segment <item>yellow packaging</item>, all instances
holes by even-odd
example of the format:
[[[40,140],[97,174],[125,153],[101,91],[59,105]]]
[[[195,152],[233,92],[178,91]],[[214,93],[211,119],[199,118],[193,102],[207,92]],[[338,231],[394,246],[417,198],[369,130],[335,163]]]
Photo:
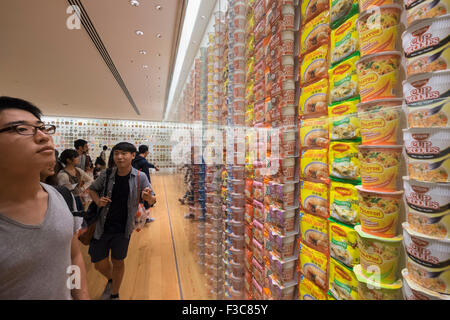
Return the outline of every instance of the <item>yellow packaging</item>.
[[[360,120],[357,113],[357,106],[359,99],[355,98],[350,100],[335,103],[329,106],[328,110],[329,114],[330,130],[330,140],[349,140],[356,139],[360,138]]]
[[[321,118],[305,119],[301,121],[300,135],[302,147],[322,147],[324,148],[328,146],[329,138],[329,132],[328,117],[323,117]]]
[[[330,20],[329,11],[324,11],[316,17],[309,22],[304,25],[301,35],[300,55],[303,55],[314,50],[324,44],[326,44],[329,42],[330,30]]]
[[[356,187],[352,184],[339,182],[337,181],[331,180],[330,195],[330,216],[337,220],[345,223],[354,225],[359,222],[359,201]]]
[[[330,25],[332,29],[336,29],[352,16],[359,13],[358,0],[330,0]]]
[[[402,7],[399,5],[387,5],[385,6],[373,8],[359,15],[357,25],[360,43],[360,50],[362,56],[380,52],[393,51],[401,49],[401,38],[402,30],[399,24]]]
[[[341,300],[358,300],[358,281],[352,269],[351,269],[337,261],[333,258],[330,258],[329,290],[336,299]]]
[[[319,288],[313,283],[311,281],[304,277],[302,277],[299,288],[300,296],[299,294],[299,299],[302,300],[327,300],[327,295]]]
[[[315,82],[319,80],[327,77],[328,63],[328,44],[326,44],[309,53],[304,55],[300,68],[300,82],[302,86]]]
[[[355,52],[359,50],[359,42],[357,29],[356,22],[358,15],[354,15],[344,23],[336,29],[331,32],[331,64],[337,63],[341,61]]]
[[[299,115],[322,114],[327,113],[328,97],[328,79],[323,79],[319,81],[308,86],[302,88],[300,97],[299,102]]]
[[[357,180],[360,178],[359,166],[358,151],[359,142],[331,142],[329,150],[329,157],[330,175],[340,179]]]
[[[302,24],[304,24],[308,22],[322,12],[329,9],[329,5],[328,1],[318,0],[304,0],[302,1],[301,2],[301,18]]]
[[[356,68],[355,66],[359,59],[359,54],[360,53],[356,52],[346,59],[333,67],[329,71],[330,95],[330,104],[341,101],[349,99],[358,95],[359,94],[358,87],[358,80]]]
[[[365,102],[378,99],[384,99],[395,98],[403,95],[400,73],[401,52],[392,51],[394,52],[388,52],[378,53],[362,57],[358,62],[356,66],[358,75],[358,80],[361,102]]]
[[[310,248],[304,244],[301,244],[300,251],[300,256],[301,272],[303,276],[312,282],[316,285],[322,290],[326,292],[328,288],[327,273],[328,275],[328,257],[324,254]]]
[[[375,277],[367,277],[362,271],[362,265],[356,265],[353,270],[358,280],[358,295],[360,300],[401,300],[402,298],[401,290],[402,286],[402,279],[398,279],[398,280],[391,284],[387,284],[374,281]]]
[[[313,182],[302,180],[300,183],[300,189],[301,205],[305,213],[309,213],[323,218],[328,218],[329,214],[328,209],[328,185],[320,183]]]
[[[354,265],[359,264],[359,252],[357,240],[357,234],[355,230],[351,227],[338,222],[330,218],[329,221],[330,254],[330,256],[341,262],[349,267],[353,267]]]
[[[302,150],[302,154],[300,163],[301,169],[301,174],[302,178],[307,179],[316,180],[327,181],[329,176],[328,169],[328,164],[327,149],[305,149],[307,150]]]
[[[328,237],[328,220],[306,213],[301,213],[300,218],[301,241],[309,247],[313,249],[321,252],[327,254],[329,250]]]
[[[401,246],[403,237],[399,236],[391,238],[376,237],[362,231],[361,226],[357,225],[355,229],[358,234],[358,245],[360,252],[361,270],[363,275],[370,278],[379,283],[393,284],[397,279],[397,273],[399,258],[402,251],[402,246]]]

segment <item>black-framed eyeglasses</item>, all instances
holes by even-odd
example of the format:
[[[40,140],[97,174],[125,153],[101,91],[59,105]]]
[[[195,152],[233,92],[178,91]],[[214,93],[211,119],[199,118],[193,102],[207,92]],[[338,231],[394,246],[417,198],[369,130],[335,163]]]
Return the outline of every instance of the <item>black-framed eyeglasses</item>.
[[[21,124],[17,124],[4,128],[0,129],[0,133],[9,131],[13,130],[20,134],[20,135],[33,136],[35,135],[38,129],[42,132],[49,135],[53,135],[56,131],[56,126],[52,125],[40,124],[41,125]]]

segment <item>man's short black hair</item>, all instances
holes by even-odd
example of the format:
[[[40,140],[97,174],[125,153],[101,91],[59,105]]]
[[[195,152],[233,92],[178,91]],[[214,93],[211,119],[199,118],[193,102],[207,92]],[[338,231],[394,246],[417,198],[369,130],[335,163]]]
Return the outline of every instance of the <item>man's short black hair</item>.
[[[136,147],[132,144],[128,142],[123,142],[116,144],[113,148],[111,152],[113,155],[114,151],[118,150],[132,153],[136,153],[137,152]]]
[[[27,101],[21,99],[4,96],[0,96],[0,112],[7,109],[16,109],[23,110],[29,112],[34,115],[34,116],[40,120],[41,120],[42,114],[41,110],[31,103]]]
[[[81,147],[84,147],[87,143],[88,142],[82,139],[79,139],[75,141],[74,144],[75,149],[77,150]]]
[[[107,145],[103,146],[103,150],[105,151],[109,148],[106,146]]]
[[[139,145],[139,154],[143,154],[147,152],[149,149],[149,147],[145,145],[141,145],[140,147]]]

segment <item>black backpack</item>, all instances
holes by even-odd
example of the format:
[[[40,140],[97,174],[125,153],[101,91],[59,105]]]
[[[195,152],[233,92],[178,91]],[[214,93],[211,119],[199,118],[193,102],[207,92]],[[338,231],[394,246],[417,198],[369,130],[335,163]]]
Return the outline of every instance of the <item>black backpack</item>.
[[[72,194],[70,190],[63,186],[53,186],[63,197],[69,209],[74,216],[82,216],[82,212],[75,211],[74,208],[73,203],[74,205]]]

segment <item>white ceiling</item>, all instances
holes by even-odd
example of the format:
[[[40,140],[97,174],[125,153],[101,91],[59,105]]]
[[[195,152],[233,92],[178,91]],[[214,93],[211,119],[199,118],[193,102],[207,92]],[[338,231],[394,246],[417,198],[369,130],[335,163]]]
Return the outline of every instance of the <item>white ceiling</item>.
[[[83,5],[138,109],[141,115],[137,114],[99,53],[85,29],[69,30],[65,24],[70,15],[66,13],[69,3],[65,0],[0,0],[0,95],[5,95],[22,98],[32,102],[42,109],[45,115],[74,116],[83,117],[140,120],[162,120],[168,90],[170,66],[174,64],[173,58],[176,52],[176,42],[181,22],[182,0],[139,0],[141,6],[137,7],[130,6],[129,0],[81,0]],[[138,29],[144,31],[144,35],[140,37],[134,33]],[[147,55],[140,54],[139,50],[147,50]],[[162,5],[162,10],[156,10],[155,5]],[[162,35],[161,40],[156,37],[157,33]],[[144,64],[149,65],[148,69],[143,68]]]

